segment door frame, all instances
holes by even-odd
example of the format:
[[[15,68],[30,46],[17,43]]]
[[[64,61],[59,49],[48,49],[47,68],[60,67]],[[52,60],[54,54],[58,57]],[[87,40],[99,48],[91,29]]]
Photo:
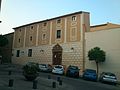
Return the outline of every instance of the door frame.
[[[61,65],[62,63],[62,49],[63,51],[62,47],[58,44],[57,44],[53,47],[52,52],[52,64],[55,65]]]

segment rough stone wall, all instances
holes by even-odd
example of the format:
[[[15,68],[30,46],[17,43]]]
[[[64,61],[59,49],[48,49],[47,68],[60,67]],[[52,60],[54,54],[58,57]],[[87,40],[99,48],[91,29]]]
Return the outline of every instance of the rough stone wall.
[[[13,50],[13,55],[12,59],[13,61],[11,62],[18,64],[25,64],[26,62],[30,62],[32,61],[40,63],[48,64],[52,64],[52,49],[55,44],[51,45],[44,45],[36,47],[26,48],[17,48]],[[79,42],[74,42],[70,43],[66,43],[62,44],[59,45],[63,48],[62,55],[62,65],[68,66],[71,65],[76,65],[81,69],[83,69],[83,60],[82,56],[83,57],[81,49],[81,43]],[[32,49],[32,57],[28,57],[28,49]],[[16,57],[16,50],[20,50],[20,57]]]

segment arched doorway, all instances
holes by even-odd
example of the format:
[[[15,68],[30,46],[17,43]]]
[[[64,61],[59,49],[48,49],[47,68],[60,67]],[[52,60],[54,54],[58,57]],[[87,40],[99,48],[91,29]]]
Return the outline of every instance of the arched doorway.
[[[58,44],[57,44],[53,47],[52,51],[53,55],[52,61],[53,59],[52,64],[55,65],[61,65],[62,63],[62,47]]]

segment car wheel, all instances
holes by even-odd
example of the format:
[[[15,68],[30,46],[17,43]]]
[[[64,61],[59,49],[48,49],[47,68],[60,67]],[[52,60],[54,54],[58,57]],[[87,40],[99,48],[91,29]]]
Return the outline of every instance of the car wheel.
[[[76,78],[79,78],[79,74],[76,74]]]
[[[85,79],[84,75],[82,78],[85,80]]]
[[[66,76],[69,76],[69,72],[68,73],[67,71]]]
[[[117,84],[118,83],[114,83],[112,84],[116,86]]]

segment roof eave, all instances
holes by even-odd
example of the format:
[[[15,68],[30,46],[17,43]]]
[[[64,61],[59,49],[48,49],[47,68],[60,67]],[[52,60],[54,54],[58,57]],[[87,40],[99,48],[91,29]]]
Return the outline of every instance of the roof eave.
[[[75,13],[68,14],[61,16],[60,16],[53,18],[44,20],[31,23],[20,26],[13,28],[14,29],[20,28],[26,26],[38,23],[44,22],[52,20],[59,18],[60,18],[72,15],[76,14],[87,13],[89,14],[89,12],[79,11],[77,12],[73,12]]]

